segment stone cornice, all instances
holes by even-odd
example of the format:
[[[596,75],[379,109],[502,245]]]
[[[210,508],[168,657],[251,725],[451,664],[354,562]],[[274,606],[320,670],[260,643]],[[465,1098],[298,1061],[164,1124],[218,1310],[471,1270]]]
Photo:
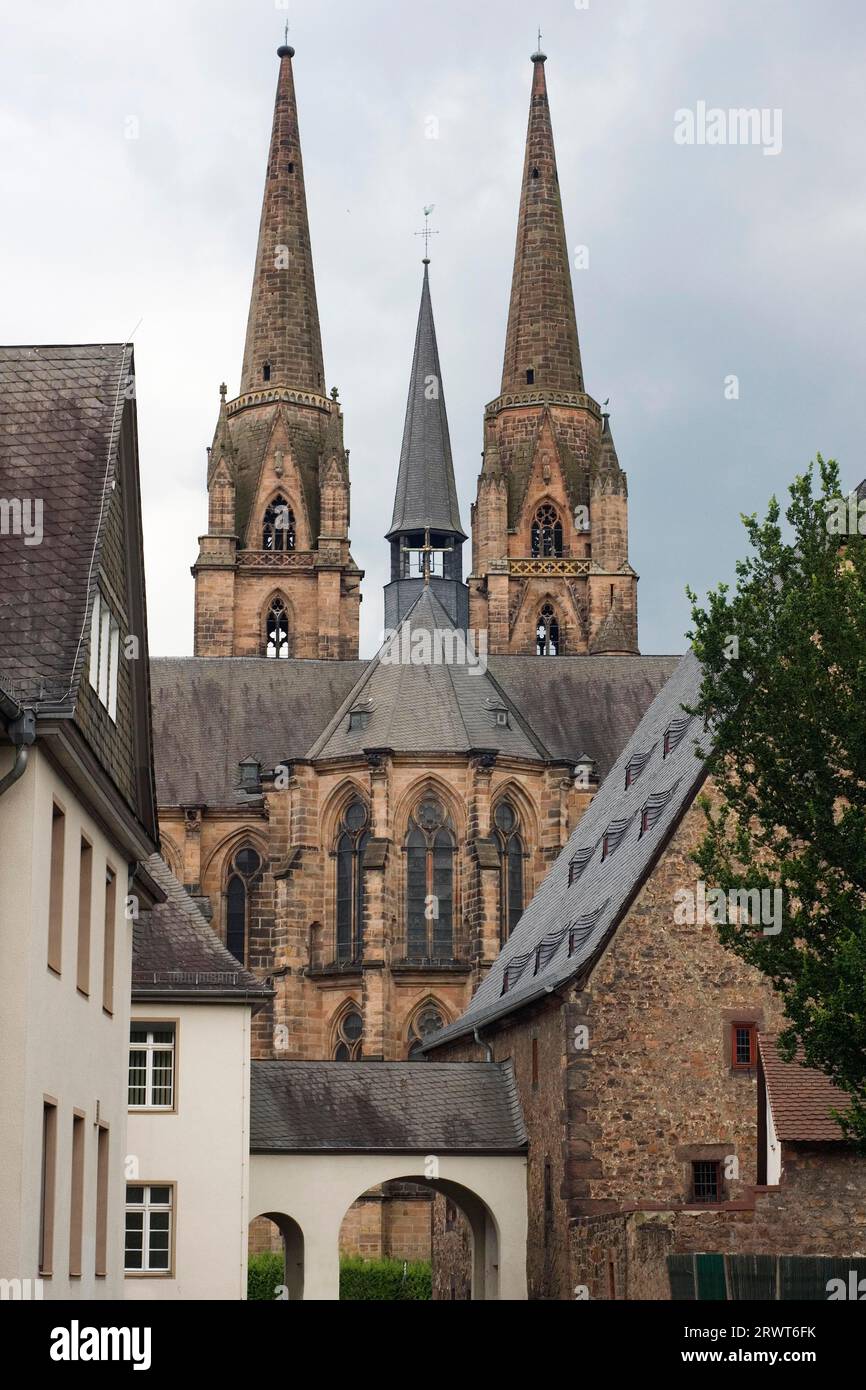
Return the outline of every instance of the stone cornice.
[[[339,413],[339,404],[325,397],[311,392],[295,390],[284,387],[274,387],[243,394],[227,403],[226,408],[227,414],[230,418],[251,407],[271,404],[284,403],[309,407],[329,415],[336,409]]]
[[[505,409],[516,408],[555,406],[567,406],[583,408],[600,420],[602,411],[594,399],[585,393],[568,392],[542,389],[529,389],[525,391],[504,393],[487,405],[485,409],[485,416],[493,416]]]

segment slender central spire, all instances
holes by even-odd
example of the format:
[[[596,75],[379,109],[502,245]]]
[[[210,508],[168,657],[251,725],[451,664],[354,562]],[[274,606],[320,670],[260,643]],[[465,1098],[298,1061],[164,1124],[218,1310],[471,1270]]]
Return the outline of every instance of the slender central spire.
[[[460,521],[447,418],[429,283],[429,260],[425,258],[422,291],[393,515],[388,540],[398,534],[428,528],[465,538]]]
[[[584,390],[572,286],[545,75],[546,56],[540,50],[533,55],[533,79],[501,392],[524,391],[529,387],[576,392]]]
[[[280,65],[242,372],[241,394],[276,386],[325,394],[324,371],[292,67],[293,48],[286,43],[279,48]]]

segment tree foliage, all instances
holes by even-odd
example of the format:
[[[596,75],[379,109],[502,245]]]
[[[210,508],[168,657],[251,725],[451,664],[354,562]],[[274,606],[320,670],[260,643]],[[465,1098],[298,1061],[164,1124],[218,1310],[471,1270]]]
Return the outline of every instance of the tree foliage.
[[[816,466],[792,482],[786,516],[791,534],[783,532],[780,504],[772,498],[765,519],[743,518],[752,553],[737,564],[735,589],[719,584],[702,607],[691,590],[694,647],[705,671],[697,708],[713,729],[714,747],[709,766],[720,797],[715,806],[705,799],[706,831],[696,857],[708,884],[725,890],[765,888],[782,892],[782,927],[776,936],[745,920],[718,926],[722,943],[765,974],[782,997],[787,1025],[780,1037],[781,1054],[791,1061],[800,1044],[806,1064],[826,1072],[851,1099],[838,1116],[848,1136],[866,1147],[866,538],[840,532],[841,492],[837,465],[818,456]]]

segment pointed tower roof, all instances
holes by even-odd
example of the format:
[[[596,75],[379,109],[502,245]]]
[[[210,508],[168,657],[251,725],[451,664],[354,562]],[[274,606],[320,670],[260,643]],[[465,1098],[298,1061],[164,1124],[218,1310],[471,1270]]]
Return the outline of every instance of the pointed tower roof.
[[[449,432],[429,284],[429,260],[425,259],[422,291],[392,522],[387,538],[410,531],[429,529],[453,534],[466,539],[461,526],[454,475]]]
[[[244,353],[240,393],[278,386],[324,395],[325,385],[322,349],[307,212],[292,65],[293,48],[285,44],[278,49],[280,64],[254,275]]]
[[[545,75],[546,54],[533,54],[533,79],[502,382],[502,393],[526,389],[528,384],[543,389],[580,392],[584,389],[567,243],[565,233]]]
[[[597,466],[599,470],[611,472],[620,472],[620,466],[610,426],[610,415],[605,412],[602,417],[603,423],[597,458]]]

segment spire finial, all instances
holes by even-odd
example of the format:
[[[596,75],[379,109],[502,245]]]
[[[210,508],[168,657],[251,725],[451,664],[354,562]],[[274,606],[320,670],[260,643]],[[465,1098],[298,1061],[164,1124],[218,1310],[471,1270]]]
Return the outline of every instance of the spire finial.
[[[293,57],[295,52],[294,48],[288,43],[289,25],[288,19],[286,20],[284,30],[284,43],[277,49],[278,56],[282,58],[283,56]]]
[[[540,26],[539,26],[537,38],[537,46],[536,50],[531,57],[531,61],[535,62],[546,62],[546,55],[542,50],[542,31]]]
[[[425,255],[422,263],[426,265],[430,264],[429,255],[429,241],[430,237],[439,234],[438,230],[431,230],[429,226],[429,219],[434,209],[435,205],[431,204],[424,207],[425,225],[423,230],[415,233],[416,236],[423,236],[425,240]]]

